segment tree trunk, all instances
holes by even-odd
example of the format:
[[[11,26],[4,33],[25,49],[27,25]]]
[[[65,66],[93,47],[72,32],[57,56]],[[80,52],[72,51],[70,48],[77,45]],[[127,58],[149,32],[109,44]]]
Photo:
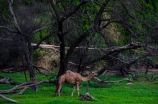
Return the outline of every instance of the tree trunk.
[[[58,35],[57,33],[60,43],[60,66],[59,71],[57,77],[58,78],[59,77],[66,72],[67,64],[65,61],[65,42],[63,34],[63,21],[58,21],[58,32],[59,30]]]
[[[149,66],[149,59],[147,59],[146,64],[146,69],[145,74],[149,73],[148,72]]]
[[[29,53],[29,67],[28,65],[29,68],[28,69],[30,77],[31,82],[32,81],[35,81],[36,80],[35,75],[35,73],[33,69],[33,60],[32,62],[33,56],[33,49],[31,45],[31,40],[30,42],[31,39],[32,38],[28,39],[28,43]],[[38,90],[38,86],[33,86],[32,89],[33,91],[37,91]]]
[[[24,49],[25,57],[28,67],[28,70],[30,78],[31,81],[35,81],[36,80],[35,75],[33,68],[33,63],[32,59],[33,53],[33,48],[32,48],[30,40],[27,38],[27,42],[26,43],[23,37],[23,41],[25,48],[24,47],[25,51]],[[37,86],[35,86],[33,87],[32,88],[33,91],[37,91]],[[30,51],[25,50],[27,49]],[[28,45],[25,44],[28,43]],[[29,52],[29,53],[28,54],[28,52]]]

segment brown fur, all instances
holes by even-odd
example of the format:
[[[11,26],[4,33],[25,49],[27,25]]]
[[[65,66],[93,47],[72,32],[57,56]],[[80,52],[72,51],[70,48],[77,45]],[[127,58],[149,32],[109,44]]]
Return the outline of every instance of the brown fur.
[[[62,87],[65,83],[74,84],[71,96],[73,96],[73,93],[76,86],[77,84],[78,95],[79,97],[79,85],[81,81],[88,81],[92,79],[95,75],[95,73],[93,72],[90,73],[89,76],[85,77],[81,76],[79,73],[73,72],[69,70],[67,71],[65,71],[67,72],[59,77],[58,86],[56,88],[55,95],[56,97],[57,90],[60,98],[60,91]]]

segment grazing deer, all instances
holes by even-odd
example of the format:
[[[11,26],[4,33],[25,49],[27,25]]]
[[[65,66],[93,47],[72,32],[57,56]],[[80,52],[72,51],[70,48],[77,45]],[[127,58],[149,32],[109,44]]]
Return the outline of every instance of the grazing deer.
[[[92,79],[94,77],[95,77],[96,74],[93,72],[92,72],[86,77],[81,76],[79,73],[73,72],[69,70],[67,71],[66,72],[66,73],[60,76],[58,80],[58,86],[56,88],[54,97],[55,95],[56,97],[57,90],[60,98],[60,91],[63,85],[63,84],[67,83],[72,84],[74,84],[71,96],[73,96],[74,90],[77,84],[78,97],[79,95],[79,85],[81,81],[88,81]]]

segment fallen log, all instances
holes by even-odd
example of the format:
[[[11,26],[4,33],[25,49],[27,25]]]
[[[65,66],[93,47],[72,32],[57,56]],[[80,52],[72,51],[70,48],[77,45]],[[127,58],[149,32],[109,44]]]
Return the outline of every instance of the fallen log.
[[[124,81],[128,81],[132,82],[132,79],[130,78],[125,78],[119,81],[104,81],[103,79],[103,81],[96,77],[93,78],[95,79],[100,83],[119,83]]]
[[[0,97],[3,98],[3,99],[13,103],[18,103],[22,104],[22,103],[15,100],[13,100],[4,96],[0,94]]]
[[[13,93],[17,90],[22,89],[19,93],[16,94],[19,95],[21,94],[27,89],[34,86],[37,86],[43,83],[48,83],[51,81],[47,80],[43,81],[37,80],[35,81],[31,81],[27,82],[17,85],[14,87],[10,89],[6,90],[4,90],[0,91],[0,95],[1,94]]]

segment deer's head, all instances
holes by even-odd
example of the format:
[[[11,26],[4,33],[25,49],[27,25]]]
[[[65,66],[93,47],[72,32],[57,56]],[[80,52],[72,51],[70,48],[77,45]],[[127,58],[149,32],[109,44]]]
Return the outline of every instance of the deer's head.
[[[96,72],[92,71],[91,71],[89,75],[92,75],[90,76],[94,77],[98,75]]]

